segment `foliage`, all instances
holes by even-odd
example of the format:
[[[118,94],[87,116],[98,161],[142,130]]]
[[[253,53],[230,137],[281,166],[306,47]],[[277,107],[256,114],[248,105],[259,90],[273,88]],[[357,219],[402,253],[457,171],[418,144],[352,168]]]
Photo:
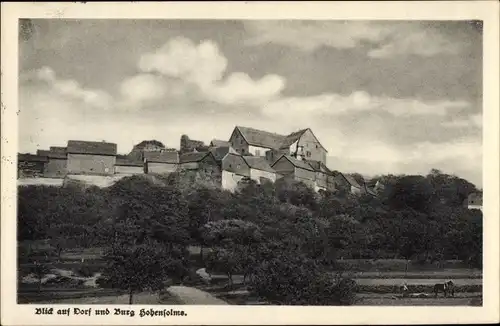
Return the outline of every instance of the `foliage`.
[[[142,244],[131,246],[120,244],[115,245],[109,248],[104,256],[105,260],[109,262],[104,273],[108,277],[107,282],[112,288],[117,288],[129,291],[129,303],[133,303],[133,294],[141,291],[148,290],[157,291],[163,288],[163,283],[168,276],[173,276],[177,279],[181,278],[185,273],[184,263],[179,256],[172,252],[169,252],[167,248],[160,243],[150,242],[143,242]]]
[[[355,299],[355,283],[351,280],[340,276],[335,277],[329,273],[320,265],[314,260],[306,258],[299,254],[282,252],[280,255],[261,262],[256,269],[254,277],[252,281],[252,288],[258,295],[265,298],[273,304],[298,305],[349,305],[353,303]]]
[[[205,266],[209,270],[217,270],[231,277],[236,273],[242,273],[255,291],[270,301],[291,304],[348,304],[354,300],[355,288],[346,277],[334,275],[328,272],[343,269],[337,259],[367,259],[388,258],[412,260],[422,264],[435,263],[450,259],[459,259],[474,267],[482,266],[482,211],[466,209],[462,201],[477,188],[465,180],[432,170],[427,176],[380,176],[376,179],[385,184],[385,189],[376,197],[327,192],[318,194],[302,183],[284,181],[260,185],[250,182],[235,193],[194,185],[180,187],[178,178],[134,176],[122,179],[108,189],[65,187],[61,188],[36,186],[19,188],[18,205],[18,238],[21,242],[48,240],[56,248],[67,248],[70,244],[82,247],[103,246],[108,248],[107,254],[109,284],[135,292],[147,287],[156,288],[167,278],[174,282],[182,282],[191,271],[186,249],[190,244],[212,249]],[[21,261],[30,253],[20,250]]]

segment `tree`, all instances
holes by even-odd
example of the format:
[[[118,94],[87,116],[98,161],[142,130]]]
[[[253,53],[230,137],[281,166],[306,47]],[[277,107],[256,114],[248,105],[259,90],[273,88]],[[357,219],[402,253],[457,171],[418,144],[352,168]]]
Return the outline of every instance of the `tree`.
[[[432,202],[434,198],[434,190],[431,183],[425,178],[421,176],[405,176],[396,181],[394,185],[391,188],[391,192],[389,196],[389,201],[392,206],[397,209],[404,209],[408,207],[418,211],[427,213],[430,210]]]
[[[349,305],[354,302],[356,288],[354,282],[341,276],[340,274],[335,277],[314,260],[306,258],[298,252],[281,252],[276,254],[272,258],[263,260],[256,268],[255,275],[252,281],[252,288],[255,293],[274,304],[297,305]]]
[[[115,244],[105,252],[104,259],[108,262],[104,273],[108,278],[108,282],[112,287],[127,290],[129,295],[129,304],[133,304],[133,294],[141,291],[148,290],[156,291],[161,289],[165,280],[169,275],[173,275],[177,276],[177,270],[181,264],[177,258],[171,254],[165,246],[160,243],[152,241],[148,241],[141,244],[132,246],[128,245]]]

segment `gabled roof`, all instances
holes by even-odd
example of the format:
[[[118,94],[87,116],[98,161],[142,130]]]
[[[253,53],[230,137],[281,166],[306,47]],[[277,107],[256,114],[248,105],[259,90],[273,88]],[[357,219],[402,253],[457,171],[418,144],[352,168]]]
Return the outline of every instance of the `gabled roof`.
[[[295,167],[310,171],[315,172],[315,171],[311,165],[305,161],[302,161],[290,156],[291,155],[283,155],[275,161],[271,167],[274,167],[275,164],[283,158],[289,161]]]
[[[224,146],[220,147],[213,147],[209,150],[217,161],[222,161],[223,158],[229,153],[234,152],[230,146]]]
[[[320,172],[332,175],[334,174],[323,162],[311,160],[307,160],[307,162],[315,171],[316,172]]]
[[[82,141],[70,140],[67,147],[67,153],[72,154],[78,154],[101,155],[106,155],[113,156],[117,154],[117,145],[113,143],[101,142],[86,141]]]
[[[269,164],[266,159],[262,157],[250,156],[243,156],[244,161],[245,161],[250,168],[253,169],[269,172],[274,173],[276,172]]]
[[[363,189],[363,188],[352,176],[345,174],[341,174],[344,178],[350,185],[355,187],[359,189]]]
[[[254,146],[262,147],[272,149],[279,149],[282,143],[285,138],[285,136],[257,129],[239,126],[235,126],[235,130],[238,130],[249,145]]]
[[[199,145],[201,146],[197,146],[193,148],[194,151],[199,152],[208,152],[209,150],[209,146],[203,145]]]
[[[146,162],[165,163],[179,163],[179,156],[178,152],[144,152],[144,159]]]
[[[375,197],[379,195],[373,190],[373,189],[366,186],[365,185],[366,192],[370,195],[375,196]]]
[[[214,139],[213,139],[210,144],[210,146],[217,147],[229,147],[231,142],[222,140]]]
[[[187,153],[181,154],[179,159],[180,163],[198,162],[203,160],[206,157],[210,155],[210,156],[214,157],[211,152],[191,152]]]
[[[27,154],[21,153],[19,153],[18,156],[18,161],[33,162],[48,162],[48,158],[46,156],[42,156],[26,153]]]
[[[282,149],[287,148],[290,146],[302,137],[302,136],[306,131],[310,131],[312,135],[316,140],[321,147],[322,148],[327,152],[328,152],[315,135],[310,128],[306,128],[292,133],[285,137],[280,147]]]
[[[281,145],[280,148],[287,148],[289,147],[299,139],[308,129],[303,129],[292,133],[287,136],[286,136]]]

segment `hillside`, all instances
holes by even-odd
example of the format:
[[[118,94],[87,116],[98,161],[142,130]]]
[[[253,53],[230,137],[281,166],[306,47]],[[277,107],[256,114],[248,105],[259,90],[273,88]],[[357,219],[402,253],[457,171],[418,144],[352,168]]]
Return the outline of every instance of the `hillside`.
[[[164,278],[160,274],[142,275],[143,266],[134,265],[145,257],[152,257],[148,261],[167,264],[159,269],[163,271],[178,284],[192,269],[187,247],[194,246],[211,249],[205,262],[207,269],[227,274],[231,280],[233,274],[250,274],[253,289],[270,301],[287,302],[288,291],[305,291],[302,284],[307,281],[308,286],[328,289],[325,293],[337,293],[339,286],[351,286],[340,279],[324,278],[333,271],[351,268],[338,262],[353,259],[395,259],[412,260],[414,265],[442,264],[445,260],[459,260],[465,267],[480,268],[482,264],[482,211],[466,209],[460,203],[474,187],[461,178],[429,176],[399,176],[377,199],[367,195],[359,197],[346,193],[316,193],[302,183],[257,185],[250,183],[237,194],[184,182],[181,177],[141,176],[125,177],[106,187],[48,187],[43,185],[19,187],[18,208],[18,238],[20,242],[46,240],[53,248],[104,248],[104,262],[110,265],[100,272],[114,277],[115,256],[128,256],[126,270],[138,274],[147,281]],[[312,288],[303,293],[301,303],[328,302],[350,302],[348,297],[316,297]],[[22,253],[19,258],[30,262],[30,253]],[[123,287],[123,278],[112,281]]]

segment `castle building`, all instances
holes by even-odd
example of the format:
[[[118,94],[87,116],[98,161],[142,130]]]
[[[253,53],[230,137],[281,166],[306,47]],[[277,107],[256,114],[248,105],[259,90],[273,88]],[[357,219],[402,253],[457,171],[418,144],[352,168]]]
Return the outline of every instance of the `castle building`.
[[[289,155],[295,158],[318,161],[326,165],[326,157],[327,151],[314,134],[310,128],[305,129],[286,135],[282,135],[252,128],[237,126],[233,131],[230,137],[229,141],[232,147],[241,155],[249,155],[265,157],[271,165],[283,155]]]

